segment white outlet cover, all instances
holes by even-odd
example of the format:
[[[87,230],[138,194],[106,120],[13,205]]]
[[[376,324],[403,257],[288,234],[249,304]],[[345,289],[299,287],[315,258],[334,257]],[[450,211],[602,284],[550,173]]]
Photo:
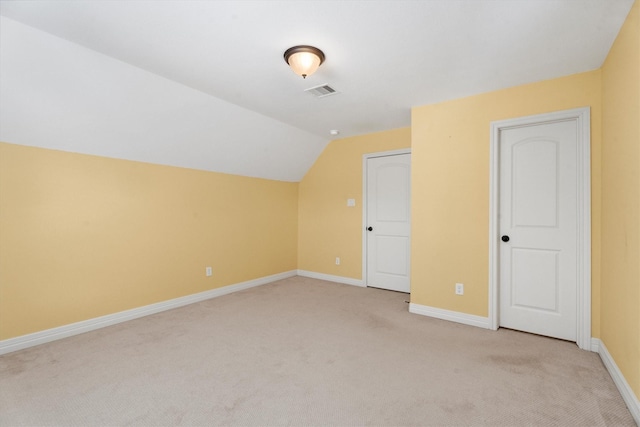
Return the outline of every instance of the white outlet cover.
[[[347,202],[347,206],[350,207],[354,207],[356,205],[355,200],[356,199],[348,199]]]

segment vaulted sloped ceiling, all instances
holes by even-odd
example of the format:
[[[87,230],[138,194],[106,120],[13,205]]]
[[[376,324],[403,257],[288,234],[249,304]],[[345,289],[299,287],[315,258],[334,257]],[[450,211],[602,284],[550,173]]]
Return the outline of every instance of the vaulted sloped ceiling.
[[[288,181],[299,181],[330,140],[332,128],[347,136],[409,126],[412,107],[600,68],[634,0],[550,0],[228,1],[77,1],[0,1],[0,141],[133,160]],[[281,54],[296,44],[312,44],[324,50],[327,58],[317,73],[304,80],[288,69]],[[307,88],[328,83],[340,93],[320,100],[303,91]]]

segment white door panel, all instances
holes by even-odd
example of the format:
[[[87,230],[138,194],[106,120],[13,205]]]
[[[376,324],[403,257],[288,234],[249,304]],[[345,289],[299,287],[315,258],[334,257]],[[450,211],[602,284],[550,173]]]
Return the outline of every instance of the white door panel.
[[[512,179],[513,185],[512,190],[513,202],[513,224],[520,227],[530,226],[535,227],[557,227],[558,170],[558,141],[526,140],[512,147],[512,168],[513,174]]]
[[[559,251],[531,249],[511,249],[512,263],[512,280],[510,280],[511,306],[558,313],[559,285]],[[539,286],[543,283],[547,286]]]
[[[410,153],[390,156],[367,158],[367,186],[366,190],[367,198],[366,214],[367,252],[366,281],[368,286],[404,292],[409,292],[410,288],[410,167]]]
[[[500,138],[500,175],[499,184],[500,198],[499,219],[500,235],[509,237],[509,241],[500,243],[500,326],[575,341],[577,333],[576,315],[577,305],[577,228],[576,224],[577,170],[576,164],[577,132],[575,121],[560,121],[501,130]]]

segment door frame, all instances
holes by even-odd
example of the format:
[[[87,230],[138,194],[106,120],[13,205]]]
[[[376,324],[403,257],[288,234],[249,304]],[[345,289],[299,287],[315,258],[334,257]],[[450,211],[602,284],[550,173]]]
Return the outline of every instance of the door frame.
[[[406,154],[411,154],[411,147],[402,149],[380,152],[369,153],[363,154],[363,165],[362,169],[363,173],[362,200],[362,222],[361,226],[362,238],[362,279],[364,287],[368,287],[367,266],[368,259],[367,238],[367,234],[365,230],[367,223],[367,195],[368,173],[367,160],[371,158],[384,157]]]
[[[577,176],[576,221],[578,229],[577,236],[578,241],[577,250],[577,345],[582,349],[591,351],[591,212],[590,113],[590,107],[574,109],[490,122],[490,183],[489,234],[489,324],[491,329],[495,330],[499,329],[499,220],[499,147],[501,130],[539,124],[575,120],[577,129],[577,147],[576,154]]]

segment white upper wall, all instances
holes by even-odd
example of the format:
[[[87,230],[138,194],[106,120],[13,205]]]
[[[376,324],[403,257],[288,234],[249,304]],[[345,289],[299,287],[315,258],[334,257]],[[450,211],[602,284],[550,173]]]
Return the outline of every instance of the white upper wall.
[[[289,181],[299,181],[326,145],[334,128],[344,137],[410,126],[411,108],[600,68],[635,0],[388,0],[366,1],[287,0],[143,1],[50,0],[0,1],[0,137],[1,141],[112,157]],[[289,69],[283,58],[284,50],[299,43],[321,47],[327,58],[317,72],[303,80]],[[313,96],[304,90],[322,84],[330,84],[339,94],[323,98]]]
[[[299,182],[327,144],[328,140],[201,92],[4,17],[0,17],[0,141],[66,151],[285,181]]]

